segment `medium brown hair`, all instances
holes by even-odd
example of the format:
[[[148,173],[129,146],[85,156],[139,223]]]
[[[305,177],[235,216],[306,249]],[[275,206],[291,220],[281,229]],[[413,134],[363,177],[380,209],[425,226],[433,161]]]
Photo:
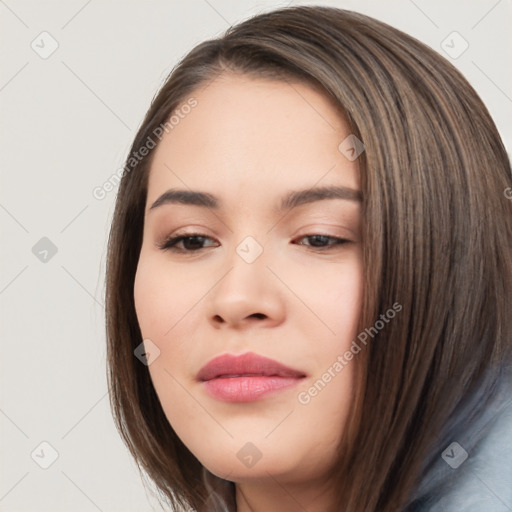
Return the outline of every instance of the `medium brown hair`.
[[[131,158],[183,102],[222,73],[240,73],[252,78],[306,83],[321,91],[345,112],[352,132],[366,147],[359,159],[362,189],[364,290],[360,329],[370,326],[396,301],[404,308],[372,341],[357,360],[358,368],[350,427],[346,426],[335,472],[337,510],[395,512],[422,498],[413,492],[455,433],[479,414],[495,393],[501,370],[511,359],[512,316],[508,310],[512,294],[512,202],[503,195],[512,182],[509,160],[492,118],[477,94],[455,67],[419,41],[379,21],[354,12],[324,6],[299,6],[263,13],[228,29],[223,36],[199,44],[176,65],[153,101],[135,137],[118,193],[109,241],[106,282],[106,313],[108,376],[111,404],[117,428],[138,464],[171,504],[206,511],[209,492],[202,477],[204,468],[178,437],[165,417],[147,369],[133,354],[142,340],[134,305],[133,286],[142,240],[148,177],[153,151],[127,168]]]

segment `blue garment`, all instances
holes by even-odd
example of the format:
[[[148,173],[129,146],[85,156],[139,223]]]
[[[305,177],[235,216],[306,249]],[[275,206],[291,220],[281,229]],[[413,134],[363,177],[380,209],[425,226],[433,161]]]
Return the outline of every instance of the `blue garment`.
[[[438,455],[436,464],[425,477],[416,494],[417,500],[405,510],[412,512],[512,512],[512,382],[509,371],[506,371],[496,397],[479,417],[452,438],[453,446],[449,445]]]

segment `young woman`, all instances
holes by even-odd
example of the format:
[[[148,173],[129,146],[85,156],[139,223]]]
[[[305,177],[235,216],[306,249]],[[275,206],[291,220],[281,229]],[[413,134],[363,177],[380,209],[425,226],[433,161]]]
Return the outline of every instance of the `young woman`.
[[[485,475],[485,464],[494,468],[488,449],[510,454],[510,370],[512,346],[512,203],[506,192],[512,185],[510,163],[493,121],[475,91],[452,65],[420,42],[385,24],[357,13],[326,7],[301,6],[264,13],[231,28],[222,37],[199,44],[176,66],[155,98],[133,142],[119,190],[109,243],[106,301],[109,377],[112,407],[118,429],[136,461],[175,510],[358,512],[511,510],[510,487]]]

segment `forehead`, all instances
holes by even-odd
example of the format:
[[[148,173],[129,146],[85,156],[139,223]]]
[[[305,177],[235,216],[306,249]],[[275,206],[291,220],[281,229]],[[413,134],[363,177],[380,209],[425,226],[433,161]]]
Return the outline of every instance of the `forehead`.
[[[229,74],[223,75],[190,95],[196,102],[163,137],[156,149],[150,170],[148,188],[148,205],[169,188],[186,188],[207,190],[221,197],[252,200],[258,197],[269,197],[275,192],[309,186],[334,184],[359,189],[359,177],[357,162],[349,161],[337,147],[350,133],[347,121],[340,107],[318,90],[304,83],[273,81]]]

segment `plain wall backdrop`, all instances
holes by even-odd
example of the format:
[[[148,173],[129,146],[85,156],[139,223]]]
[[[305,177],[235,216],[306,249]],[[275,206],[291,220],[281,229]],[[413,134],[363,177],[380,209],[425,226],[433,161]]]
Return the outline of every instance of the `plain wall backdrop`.
[[[155,499],[145,491],[133,461],[114,427],[109,407],[105,370],[104,277],[107,238],[117,188],[98,200],[92,193],[122,167],[133,138],[153,96],[177,61],[197,43],[221,34],[228,27],[252,15],[286,5],[327,5],[356,10],[391,24],[426,43],[456,65],[482,97],[498,126],[510,155],[512,144],[512,46],[510,38],[512,7],[511,0],[353,0],[322,2],[195,0],[184,1],[70,0],[66,1],[0,0],[0,173],[1,270],[0,279],[1,350],[0,365],[0,512],[123,511],[159,510]]]

